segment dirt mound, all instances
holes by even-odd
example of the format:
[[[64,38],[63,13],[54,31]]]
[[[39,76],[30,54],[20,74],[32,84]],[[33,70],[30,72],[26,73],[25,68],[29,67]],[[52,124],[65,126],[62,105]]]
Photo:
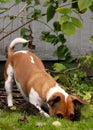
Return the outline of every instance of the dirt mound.
[[[31,104],[30,103],[25,101],[20,93],[17,89],[14,89],[13,92],[13,99],[14,107],[15,105],[17,109],[15,110],[21,112],[25,112],[29,114],[34,114],[34,115],[38,114],[38,110]],[[5,89],[4,91],[4,87],[0,87],[0,109],[10,110],[9,109],[7,105],[7,100],[6,99],[7,95]]]

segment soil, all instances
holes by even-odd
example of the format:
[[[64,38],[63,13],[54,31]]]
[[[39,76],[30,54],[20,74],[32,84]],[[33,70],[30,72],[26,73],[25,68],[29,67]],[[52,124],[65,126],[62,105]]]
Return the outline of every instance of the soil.
[[[38,110],[31,104],[25,100],[17,89],[14,89],[13,92],[13,102],[15,107],[16,105],[16,111],[28,113],[26,114],[34,114],[34,115],[38,114]],[[6,99],[7,95],[5,90],[3,86],[2,88],[0,85],[0,109],[10,110],[7,105],[7,100]]]

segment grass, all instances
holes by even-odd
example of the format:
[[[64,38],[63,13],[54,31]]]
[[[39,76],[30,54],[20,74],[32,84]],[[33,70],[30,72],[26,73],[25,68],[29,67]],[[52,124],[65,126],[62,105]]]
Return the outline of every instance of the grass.
[[[46,118],[42,116],[38,115],[37,116],[31,115],[27,115],[24,113],[15,112],[11,112],[4,110],[0,110],[0,130],[93,130],[93,105],[87,105],[82,108],[82,116],[81,121],[75,122],[68,121],[54,118]],[[19,121],[23,115],[26,115],[28,122],[23,122],[25,121],[21,122]],[[59,121],[61,124],[61,126],[54,126],[52,123],[55,121]],[[37,122],[47,123],[45,125],[41,126],[36,126]]]

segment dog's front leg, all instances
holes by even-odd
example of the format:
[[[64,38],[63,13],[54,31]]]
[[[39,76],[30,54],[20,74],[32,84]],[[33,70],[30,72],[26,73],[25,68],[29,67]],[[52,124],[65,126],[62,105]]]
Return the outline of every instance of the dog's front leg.
[[[38,110],[39,110],[40,114],[44,115],[46,117],[50,117],[48,113],[44,112],[42,108],[38,105],[35,105]]]
[[[41,107],[43,103],[41,98],[39,96],[37,92],[32,88],[29,95],[29,102],[35,106],[39,111],[41,114],[47,117],[49,117],[49,114],[44,111]]]

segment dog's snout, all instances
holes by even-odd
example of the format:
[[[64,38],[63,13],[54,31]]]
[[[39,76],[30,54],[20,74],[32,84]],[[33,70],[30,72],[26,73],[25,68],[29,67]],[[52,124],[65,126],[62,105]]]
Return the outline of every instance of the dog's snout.
[[[57,118],[61,118],[62,120],[63,116],[61,113],[58,113],[56,114]]]
[[[69,117],[71,121],[74,121],[74,116],[75,118],[74,114],[70,114],[70,117]]]

